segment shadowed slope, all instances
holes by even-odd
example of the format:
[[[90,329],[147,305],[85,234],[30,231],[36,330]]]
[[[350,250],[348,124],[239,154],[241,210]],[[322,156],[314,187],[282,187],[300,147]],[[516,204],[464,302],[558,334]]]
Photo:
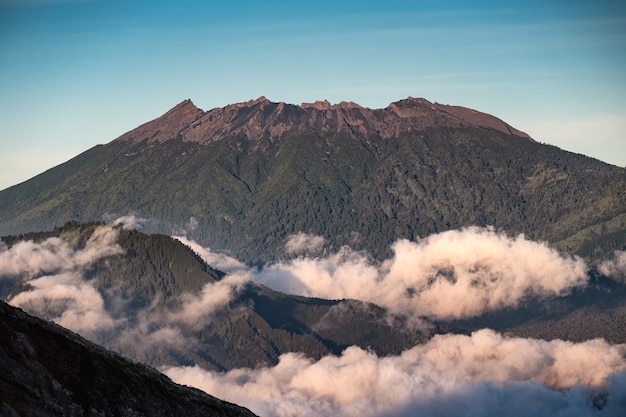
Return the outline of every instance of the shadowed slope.
[[[171,380],[153,369],[128,360],[89,342],[75,334],[55,325],[30,316],[0,300],[0,414],[7,417],[34,415],[43,417],[54,416],[115,415],[151,416],[254,416],[247,409],[216,399],[198,390],[174,384]]]

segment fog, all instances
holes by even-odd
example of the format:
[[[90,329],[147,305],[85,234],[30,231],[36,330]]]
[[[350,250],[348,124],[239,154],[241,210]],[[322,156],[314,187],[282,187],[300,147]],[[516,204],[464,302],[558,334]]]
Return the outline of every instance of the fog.
[[[180,237],[208,263],[228,274],[222,280],[206,285],[199,293],[182,295],[179,308],[163,310],[151,305],[129,316],[124,308],[130,300],[117,299],[97,288],[84,275],[92,263],[124,251],[116,242],[118,230],[109,226],[98,227],[83,249],[75,249],[62,239],[52,238],[39,243],[22,241],[9,248],[0,245],[0,280],[28,285],[28,289],[10,297],[9,302],[29,312],[54,321],[100,343],[111,343],[124,352],[158,358],[159,349],[170,348],[191,351],[201,346],[193,331],[225,307],[247,282],[254,281],[294,294],[338,299],[351,298],[380,304],[392,313],[417,318],[468,317],[507,306],[515,306],[529,296],[560,296],[587,283],[587,266],[581,259],[561,255],[544,244],[530,241],[521,236],[511,237],[487,227],[444,232],[415,242],[400,240],[393,245],[393,258],[373,264],[368,257],[347,247],[326,255],[314,257],[310,253],[324,253],[325,240],[303,233],[287,238],[285,252],[301,256],[257,269]],[[339,356],[328,356],[316,361],[295,353],[285,353],[275,366],[257,369],[236,369],[226,373],[211,372],[198,366],[161,368],[175,381],[202,389],[211,394],[246,406],[261,416],[336,416],[553,415],[572,416],[593,415],[622,416],[626,411],[626,345],[612,345],[600,339],[578,343],[509,337],[485,328],[470,335],[439,335],[396,356],[382,357],[352,345]],[[623,251],[600,266],[602,273],[617,277],[625,272]]]

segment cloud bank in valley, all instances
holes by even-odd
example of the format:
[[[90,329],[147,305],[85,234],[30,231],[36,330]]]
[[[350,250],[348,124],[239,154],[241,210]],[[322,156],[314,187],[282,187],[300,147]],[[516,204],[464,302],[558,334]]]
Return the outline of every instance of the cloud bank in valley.
[[[0,277],[9,278],[21,277],[26,278],[46,274],[53,274],[57,272],[81,272],[91,264],[101,258],[121,253],[122,249],[117,243],[118,231],[108,226],[97,227],[86,243],[84,249],[75,249],[64,239],[53,237],[47,239],[40,243],[32,241],[22,241],[17,243],[10,249],[5,247],[0,249]]]
[[[544,296],[560,296],[568,293],[572,288],[585,285],[587,281],[587,266],[581,259],[564,256],[544,244],[526,240],[523,235],[512,238],[488,228],[471,227],[463,230],[454,230],[430,236],[417,242],[399,240],[392,247],[395,256],[379,265],[372,264],[365,255],[344,247],[337,253],[317,258],[303,257],[267,266],[253,276],[256,281],[277,290],[298,295],[337,299],[350,298],[374,303],[387,308],[394,313],[418,317],[422,316],[445,319],[476,316],[484,312],[518,305],[527,295]]]
[[[293,353],[282,355],[276,367],[260,369],[238,369],[222,374],[206,371],[199,367],[169,367],[163,371],[175,381],[200,388],[221,398],[241,404],[266,417],[335,415],[340,416],[384,416],[421,415],[428,416],[461,415],[588,415],[603,407],[601,415],[617,416],[626,409],[626,394],[620,384],[626,381],[626,345],[612,346],[601,340],[576,343],[504,337],[490,330],[481,330],[470,335],[440,335],[397,356],[381,357],[356,347],[347,348],[340,356],[327,356],[316,362]]]

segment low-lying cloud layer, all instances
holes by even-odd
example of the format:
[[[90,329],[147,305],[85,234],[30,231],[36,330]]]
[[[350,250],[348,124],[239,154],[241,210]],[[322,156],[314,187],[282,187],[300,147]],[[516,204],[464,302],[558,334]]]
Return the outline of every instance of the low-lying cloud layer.
[[[487,311],[516,306],[527,296],[557,296],[566,294],[574,287],[585,285],[587,281],[587,267],[582,260],[561,255],[546,245],[525,239],[523,235],[511,238],[490,228],[473,227],[462,230],[454,230],[431,236],[417,242],[401,240],[393,244],[394,257],[379,265],[372,264],[365,255],[343,247],[338,253],[318,258],[300,258],[267,266],[253,276],[255,280],[276,290],[299,295],[335,299],[350,298],[374,303],[387,308],[393,313],[417,317],[428,317],[445,319],[475,316]]]
[[[276,367],[260,369],[238,369],[222,374],[206,371],[199,367],[170,367],[163,371],[175,381],[200,388],[221,398],[241,404],[263,416],[385,416],[418,415],[428,416],[467,415],[561,415],[582,416],[598,412],[597,407],[603,407],[601,415],[618,416],[626,410],[626,394],[620,384],[626,381],[626,345],[612,346],[601,340],[576,343],[504,337],[490,330],[481,330],[469,336],[455,335],[438,335],[426,344],[412,348],[397,356],[380,358],[357,347],[350,347],[340,356],[327,356],[317,362],[292,353],[283,355]]]
[[[9,248],[0,246],[0,282],[18,281],[31,287],[9,301],[34,314],[49,318],[98,342],[114,342],[114,347],[135,357],[156,358],[166,349],[191,352],[201,344],[194,332],[219,309],[225,307],[247,281],[257,281],[286,292],[328,298],[353,298],[382,305],[393,313],[417,317],[467,317],[521,302],[528,295],[558,296],[586,283],[586,265],[579,259],[563,256],[545,245],[527,240],[522,236],[508,237],[491,229],[470,228],[431,236],[418,242],[399,241],[393,246],[394,256],[380,265],[371,263],[364,255],[343,247],[338,253],[316,258],[301,257],[255,270],[224,254],[218,254],[180,237],[211,265],[228,273],[222,280],[206,285],[199,293],[181,296],[179,308],[164,311],[151,305],[129,316],[124,307],[129,300],[113,300],[84,277],[91,264],[108,256],[123,253],[117,242],[118,230],[108,226],[98,227],[83,249],[77,249],[61,239],[51,238],[40,243],[20,242]],[[502,415],[623,416],[626,410],[626,345],[611,345],[599,339],[578,343],[506,337],[488,329],[469,335],[440,335],[397,356],[381,357],[357,347],[349,347],[339,356],[328,356],[316,361],[291,353],[284,354],[276,366],[259,369],[239,369],[224,373],[210,372],[197,366],[164,368],[169,376],[180,383],[197,386],[213,395],[245,405],[261,416],[393,416]],[[290,253],[321,252],[324,241],[309,235],[298,235],[288,240]],[[614,275],[625,272],[623,252],[601,266],[601,272]]]

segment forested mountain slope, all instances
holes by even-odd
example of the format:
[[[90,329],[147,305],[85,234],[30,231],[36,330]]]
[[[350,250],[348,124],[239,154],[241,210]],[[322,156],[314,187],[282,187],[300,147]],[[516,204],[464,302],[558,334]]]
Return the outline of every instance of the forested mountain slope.
[[[0,235],[46,230],[70,220],[88,221],[133,214],[146,220],[143,230],[168,234],[183,233],[211,248],[227,250],[247,263],[266,263],[284,255],[285,238],[300,231],[326,238],[327,248],[336,249],[344,245],[366,250],[381,261],[389,255],[389,245],[400,238],[417,239],[438,232],[473,225],[492,226],[512,234],[523,233],[530,239],[547,241],[564,251],[589,256],[609,253],[626,245],[626,170],[537,142],[493,116],[466,109],[410,98],[373,111],[348,102],[333,106],[323,102],[298,106],[261,99],[203,112],[187,100],[162,116],[105,145],[98,146],[30,180],[0,192]]]

